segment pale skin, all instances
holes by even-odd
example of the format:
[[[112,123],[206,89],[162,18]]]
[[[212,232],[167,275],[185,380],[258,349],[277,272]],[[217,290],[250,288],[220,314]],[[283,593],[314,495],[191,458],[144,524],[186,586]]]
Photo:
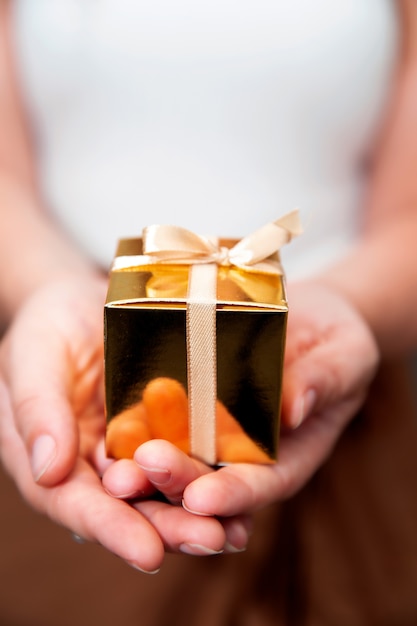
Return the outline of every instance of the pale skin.
[[[271,466],[237,464],[215,472],[162,441],[151,441],[138,448],[133,461],[109,462],[103,454],[102,309],[107,279],[54,224],[43,205],[36,183],[33,149],[17,86],[7,34],[8,1],[0,0],[0,137],[0,308],[9,327],[0,347],[0,451],[3,463],[26,500],[41,512],[88,540],[96,541],[142,571],[154,572],[161,566],[165,551],[183,551],[199,555],[243,550],[249,538],[252,512],[274,501],[286,499],[299,490],[326,459],[343,430],[361,406],[381,357],[399,356],[417,346],[417,269],[415,245],[417,238],[417,138],[414,132],[417,107],[417,8],[413,0],[399,3],[404,15],[404,44],[389,111],[375,154],[361,240],[350,256],[313,280],[289,286],[290,308],[282,415],[286,428],[281,441],[279,463]],[[172,504],[150,497],[159,490]],[[19,261],[16,261],[16,241],[19,245]]]

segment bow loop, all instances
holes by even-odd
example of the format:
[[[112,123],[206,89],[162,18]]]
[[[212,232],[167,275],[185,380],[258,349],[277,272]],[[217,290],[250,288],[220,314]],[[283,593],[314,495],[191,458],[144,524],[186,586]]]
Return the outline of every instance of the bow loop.
[[[143,229],[143,252],[145,255],[154,256],[162,261],[182,260],[187,261],[207,259],[212,256],[215,256],[218,251],[217,247],[207,238],[196,234],[184,228],[170,225],[153,225]]]
[[[302,232],[298,210],[294,210],[275,221],[267,224],[250,235],[241,239],[232,249],[216,244],[208,238],[196,234],[182,227],[169,225],[154,225],[147,227],[143,230],[143,254],[135,256],[117,257],[113,266],[113,270],[126,269],[131,267],[158,263],[173,264],[197,264],[212,263],[224,266],[233,266],[278,275],[282,273],[277,254],[282,247]]]
[[[230,252],[230,256],[233,264],[241,266],[246,265],[251,266],[267,259],[277,252],[286,244],[301,233],[302,229],[298,211],[294,210],[281,218],[265,225],[250,235],[244,238],[235,245]]]

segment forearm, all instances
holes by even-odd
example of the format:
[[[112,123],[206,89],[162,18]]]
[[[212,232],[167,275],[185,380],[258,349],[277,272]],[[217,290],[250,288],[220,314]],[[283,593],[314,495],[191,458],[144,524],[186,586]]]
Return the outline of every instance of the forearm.
[[[76,275],[80,280],[96,277],[100,272],[89,259],[80,252],[59,229],[42,205],[36,194],[31,187],[21,184],[10,176],[0,175],[0,307],[2,320],[7,323],[25,299],[47,282]]]
[[[46,210],[37,188],[36,163],[31,131],[21,97],[9,27],[11,2],[0,2],[0,194],[0,322],[7,323],[25,299],[45,283],[68,276],[88,277],[96,275],[97,271],[93,265],[61,231]]]
[[[393,356],[409,351],[417,346],[417,206],[415,211],[400,212],[397,220],[386,223],[385,227],[372,229],[364,235],[352,254],[320,276],[319,280],[335,288],[346,296],[363,316],[374,334],[382,355]]]
[[[415,165],[417,161],[417,140],[415,130],[415,113],[417,109],[417,8],[414,0],[402,0],[399,4],[402,19],[403,39],[397,74],[393,86],[391,99],[370,170],[369,187],[364,209],[363,234],[358,246],[351,255],[323,275],[320,279],[335,287],[345,294],[362,314],[373,332],[383,355],[394,355],[417,347],[417,178],[415,172]]]

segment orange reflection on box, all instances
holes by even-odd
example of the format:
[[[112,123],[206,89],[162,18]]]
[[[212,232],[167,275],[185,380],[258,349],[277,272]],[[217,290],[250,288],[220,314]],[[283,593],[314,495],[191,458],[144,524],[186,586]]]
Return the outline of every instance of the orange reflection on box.
[[[168,440],[184,452],[189,453],[188,399],[184,387],[175,379],[159,377],[150,381],[144,389],[141,401],[118,414],[108,424],[106,437],[107,453],[114,458],[132,458],[137,447],[150,439],[163,439]],[[245,432],[241,426],[220,401],[216,401],[216,449],[219,463],[245,462],[256,463],[270,463],[274,462]]]

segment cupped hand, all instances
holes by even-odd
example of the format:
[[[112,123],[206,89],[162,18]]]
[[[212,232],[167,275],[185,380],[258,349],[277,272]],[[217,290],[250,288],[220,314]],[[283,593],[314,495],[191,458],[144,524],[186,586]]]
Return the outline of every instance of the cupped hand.
[[[183,497],[187,509],[204,514],[229,515],[253,511],[274,501],[287,499],[304,486],[329,455],[344,429],[363,403],[379,362],[379,352],[374,338],[367,324],[355,308],[338,292],[322,284],[306,281],[289,287],[289,314],[284,374],[282,413],[282,429],[278,463],[271,466],[230,465],[213,474],[201,477],[186,487]]]
[[[135,453],[136,470],[130,469],[123,475],[117,465],[110,469],[106,479],[108,489],[116,494],[121,492],[124,479],[132,490],[135,485],[134,471],[144,473],[150,482],[168,498],[178,501],[182,499],[184,508],[198,516],[235,516],[248,514],[277,500],[283,500],[295,494],[312,476],[329,455],[345,427],[362,405],[378,364],[379,354],[373,335],[361,316],[344,296],[319,282],[305,282],[291,286],[289,290],[290,309],[285,360],[282,413],[282,428],[278,462],[273,465],[232,464],[213,472],[169,446],[162,455],[155,441],[144,444]]]
[[[109,463],[99,451],[104,431],[103,388],[103,306],[105,294],[105,280],[97,279],[83,282],[68,280],[46,286],[32,296],[17,315],[0,346],[0,451],[3,463],[27,501],[39,511],[86,539],[98,542],[139,569],[149,572],[157,570],[161,564],[165,550],[212,554],[223,550],[229,532],[227,526],[212,517],[203,518],[196,524],[195,517],[183,509],[155,500],[143,502],[136,508],[124,501],[111,497],[103,487],[100,474]],[[142,480],[143,492],[151,495],[155,490],[144,474]]]

